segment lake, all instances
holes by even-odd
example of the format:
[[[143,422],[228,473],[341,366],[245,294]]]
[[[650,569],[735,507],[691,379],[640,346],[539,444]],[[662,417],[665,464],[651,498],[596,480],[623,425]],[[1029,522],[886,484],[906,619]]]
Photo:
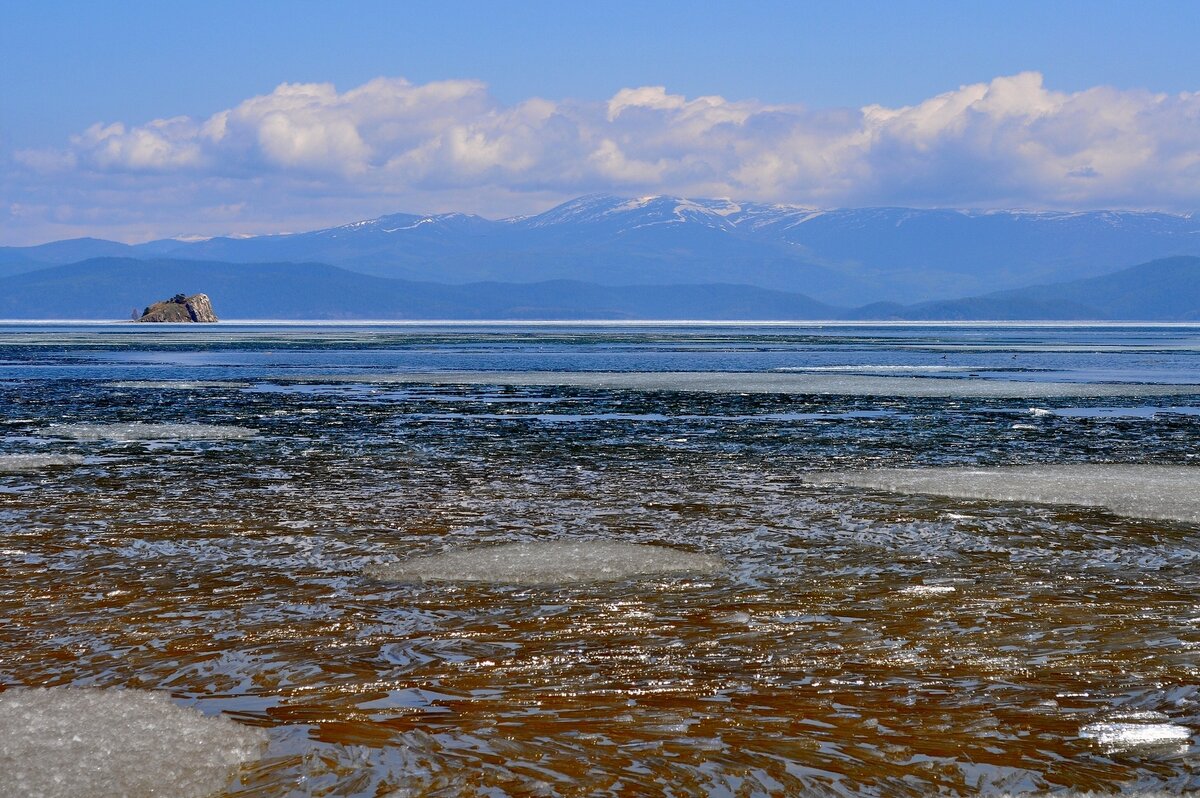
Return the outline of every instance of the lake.
[[[1181,793],[1200,782],[1200,352],[1200,325],[506,324],[219,324],[215,326],[0,323],[0,685],[142,688],[267,732],[263,757],[243,767],[223,795],[990,795],[1076,791]],[[560,564],[567,543],[588,556]]]

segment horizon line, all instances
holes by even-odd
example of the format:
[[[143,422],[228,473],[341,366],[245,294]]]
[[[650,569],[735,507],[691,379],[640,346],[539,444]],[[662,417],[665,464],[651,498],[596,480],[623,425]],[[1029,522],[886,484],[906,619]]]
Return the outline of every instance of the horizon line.
[[[215,326],[329,326],[333,327],[374,326],[450,326],[473,327],[481,326],[652,327],[708,326],[713,327],[800,327],[823,326],[852,327],[963,327],[1066,328],[1071,327],[1200,328],[1200,321],[1108,320],[1003,320],[995,319],[973,320],[862,320],[827,319],[767,320],[757,319],[735,320],[709,319],[538,319],[529,320],[507,319],[371,319],[349,320],[295,319],[234,319],[226,318],[214,323],[178,322],[142,323],[128,319],[101,320],[91,319],[0,319],[0,326],[72,325],[79,326],[113,326],[152,330],[160,328],[210,330]]]

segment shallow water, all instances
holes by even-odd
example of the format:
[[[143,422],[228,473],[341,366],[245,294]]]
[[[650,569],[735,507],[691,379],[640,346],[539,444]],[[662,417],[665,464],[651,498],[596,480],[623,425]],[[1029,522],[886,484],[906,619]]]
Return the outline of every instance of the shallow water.
[[[1174,410],[1199,406],[1200,351],[1197,328],[376,328],[58,329],[32,326],[0,327],[0,455],[45,458],[0,477],[0,677],[4,685],[140,687],[265,730],[271,743],[225,795],[581,795],[634,794],[991,795],[1072,790],[1179,793],[1200,788],[1200,539],[1196,525],[1115,515],[1101,506],[1030,503],[1038,497],[952,498],[813,483],[819,474],[878,469],[1098,463],[1200,466],[1200,416]],[[372,580],[364,569],[500,543],[597,540],[666,546],[719,559],[721,572],[648,575],[612,582],[571,577],[531,584]],[[940,383],[952,374],[963,390],[784,393],[737,389],[818,368],[839,378],[868,364]],[[723,375],[727,388],[695,390],[666,374],[684,368]],[[595,371],[661,376],[604,384]],[[1020,382],[1027,394],[977,386]],[[541,374],[537,382],[507,379],[499,372]],[[460,372],[431,383],[417,372]],[[1082,386],[1055,394],[1045,384]],[[1035,408],[1012,399],[1039,395]]]

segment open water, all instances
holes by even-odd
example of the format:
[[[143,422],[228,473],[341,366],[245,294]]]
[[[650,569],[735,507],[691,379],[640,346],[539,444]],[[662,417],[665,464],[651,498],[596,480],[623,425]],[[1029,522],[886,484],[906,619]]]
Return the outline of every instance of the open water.
[[[1200,326],[240,325],[210,326],[0,324],[0,687],[135,687],[266,732],[267,748],[233,775],[223,796],[544,795],[981,795],[1098,792],[1179,794],[1200,789],[1200,424]]]

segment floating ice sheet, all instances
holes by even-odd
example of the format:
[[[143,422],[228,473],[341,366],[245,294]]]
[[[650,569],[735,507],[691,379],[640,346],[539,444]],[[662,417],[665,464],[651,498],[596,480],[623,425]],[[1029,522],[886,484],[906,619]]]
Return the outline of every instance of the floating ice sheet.
[[[536,585],[618,580],[675,573],[708,574],[721,570],[724,563],[717,557],[655,545],[635,544],[594,540],[505,544],[449,552],[440,555],[387,564],[369,566],[365,571],[368,576],[380,579],[400,581],[457,581]]]
[[[1000,370],[994,367],[978,367],[962,365],[881,364],[842,364],[840,365],[806,366],[794,366],[778,367],[771,370],[776,372],[823,373],[917,373],[950,372],[979,373]]]
[[[1159,417],[1182,416],[1200,416],[1200,407],[1192,406],[1151,406],[1113,407],[1062,407],[1053,409],[1036,407],[1032,407],[1025,411],[1014,410],[1002,412],[1026,412],[1033,417],[1044,418],[1054,417],[1088,419],[1124,418],[1151,419]]]
[[[901,397],[1026,398],[1200,395],[1200,385],[1174,384],[1046,382],[975,378],[954,379],[900,376],[870,376],[836,373],[771,372],[767,373],[720,372],[544,372],[463,371],[459,372],[416,372],[404,374],[312,375],[293,378],[298,381],[346,382],[385,384],[498,385],[555,386],[655,391],[662,390],[709,393],[758,394],[769,393]]]
[[[1200,467],[1178,467],[1147,465],[1084,464],[1080,465],[1048,465],[984,468],[889,469],[825,473],[808,477],[810,484],[845,485],[901,493],[929,494],[963,499],[1089,506],[1106,509],[1118,515],[1200,524]]]
[[[84,461],[82,456],[67,454],[0,454],[0,474],[9,473],[20,473],[34,471],[45,468],[80,465]]]
[[[135,381],[117,381],[106,383],[104,387],[123,389],[151,389],[155,390],[164,389],[194,390],[217,389],[239,389],[248,387],[249,383],[230,381],[189,381],[177,380],[155,381],[151,380]]]
[[[824,421],[836,420],[875,419],[900,416],[897,412],[886,410],[864,410],[858,411],[811,413],[795,412],[717,415],[713,414],[680,414],[670,415],[659,413],[491,413],[418,413],[406,414],[397,421],[494,421],[528,420],[551,423],[579,423],[613,421],[656,422],[698,421],[735,422]]]
[[[219,440],[248,438],[257,434],[256,430],[230,425],[220,425],[173,423],[143,423],[135,422],[108,424],[68,424],[51,426],[45,430],[45,434],[54,437],[82,440],[138,441],[147,440]]]
[[[163,695],[143,691],[59,688],[21,689],[0,692],[0,798],[139,798],[143,796],[171,796],[175,798],[204,798],[225,788],[238,764],[257,759],[267,741],[265,732],[222,718],[208,718],[195,710],[178,707]]]

